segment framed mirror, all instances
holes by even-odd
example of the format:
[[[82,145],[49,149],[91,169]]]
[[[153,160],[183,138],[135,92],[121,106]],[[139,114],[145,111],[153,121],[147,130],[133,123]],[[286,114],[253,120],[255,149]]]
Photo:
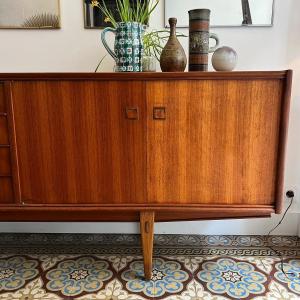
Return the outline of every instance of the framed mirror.
[[[189,20],[188,11],[194,9],[207,8],[211,10],[211,27],[218,27],[261,26],[272,26],[273,22],[274,0],[184,0],[165,0],[165,26],[169,28],[168,19],[171,17],[176,17],[178,21],[177,26],[183,28],[189,26]]]
[[[0,0],[0,28],[7,29],[56,29],[60,28],[60,5],[59,0],[19,0],[15,1],[9,0]]]
[[[101,29],[107,27],[111,27],[112,24],[110,22],[104,15],[99,8],[95,7],[92,6],[92,0],[83,0],[84,10],[84,27],[87,29]],[[107,7],[112,13],[116,19],[117,20],[119,20],[119,14],[117,8],[116,0],[105,0],[105,4]],[[130,4],[134,6],[137,0],[130,0]],[[142,3],[143,3],[147,0],[138,0]]]

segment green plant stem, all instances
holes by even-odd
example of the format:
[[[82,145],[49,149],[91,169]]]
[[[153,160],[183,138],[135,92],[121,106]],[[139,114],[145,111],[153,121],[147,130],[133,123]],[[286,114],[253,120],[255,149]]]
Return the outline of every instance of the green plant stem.
[[[100,66],[106,57],[107,55],[108,54],[104,55],[98,64],[94,72],[96,73],[98,70]]]
[[[150,16],[157,6],[160,0],[145,0],[141,5],[141,0],[137,0],[137,4],[134,6],[132,6],[130,0],[115,0],[116,2],[118,12],[121,22],[136,22],[144,24],[149,20]],[[94,7],[98,7],[102,12],[110,21],[115,28],[117,27],[117,22],[113,14],[107,7],[105,3],[105,0],[101,0],[101,3],[97,2],[93,4]]]
[[[170,33],[168,30],[155,30],[157,31],[152,31],[145,34],[143,38],[144,47],[144,51],[145,55],[150,56],[154,56],[159,62],[161,53],[164,47],[164,43],[169,39]],[[180,33],[176,33],[177,38],[178,37],[186,37],[186,35]]]

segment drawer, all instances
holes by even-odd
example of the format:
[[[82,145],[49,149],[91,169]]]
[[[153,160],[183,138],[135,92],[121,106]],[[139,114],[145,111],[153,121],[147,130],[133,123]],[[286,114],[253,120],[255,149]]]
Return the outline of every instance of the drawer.
[[[0,177],[0,205],[3,204],[12,203],[14,202],[13,187],[11,178]]]
[[[8,129],[7,122],[7,118],[2,116],[0,116],[0,145],[7,145],[9,144]]]
[[[10,152],[10,148],[0,148],[0,175],[6,174],[9,175],[11,174],[11,163]]]
[[[5,94],[4,93],[4,85],[3,83],[1,84],[0,82],[0,113],[2,113],[6,112]]]

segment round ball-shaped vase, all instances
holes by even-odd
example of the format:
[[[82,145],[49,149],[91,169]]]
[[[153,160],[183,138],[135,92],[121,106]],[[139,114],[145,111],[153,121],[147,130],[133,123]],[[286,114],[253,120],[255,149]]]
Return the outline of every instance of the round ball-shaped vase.
[[[215,70],[218,71],[233,71],[236,66],[238,58],[238,56],[235,50],[229,47],[225,46],[224,47],[218,48],[214,53],[212,57],[212,64]]]

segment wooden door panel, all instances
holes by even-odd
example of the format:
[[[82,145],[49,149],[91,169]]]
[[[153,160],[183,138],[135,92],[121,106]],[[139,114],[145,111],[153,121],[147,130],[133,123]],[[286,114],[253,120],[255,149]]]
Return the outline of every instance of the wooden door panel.
[[[147,189],[149,203],[191,204],[239,204],[270,205],[274,204],[277,173],[277,154],[282,94],[282,82],[278,80],[204,80],[200,81],[164,81],[147,83],[148,126],[147,149],[148,189]],[[153,120],[153,107],[155,107],[165,107],[166,115],[166,120]]]
[[[146,177],[146,156],[145,152],[146,144],[143,119],[135,120],[126,120],[125,111],[126,107],[138,107],[140,115],[145,114],[145,103],[142,96],[142,83],[138,82],[130,83],[126,82],[108,81],[99,82],[95,81],[72,81],[52,82],[40,81],[38,82],[14,82],[13,87],[13,98],[22,200],[26,203],[33,204],[100,204],[141,203],[145,198],[145,187],[143,183]]]

